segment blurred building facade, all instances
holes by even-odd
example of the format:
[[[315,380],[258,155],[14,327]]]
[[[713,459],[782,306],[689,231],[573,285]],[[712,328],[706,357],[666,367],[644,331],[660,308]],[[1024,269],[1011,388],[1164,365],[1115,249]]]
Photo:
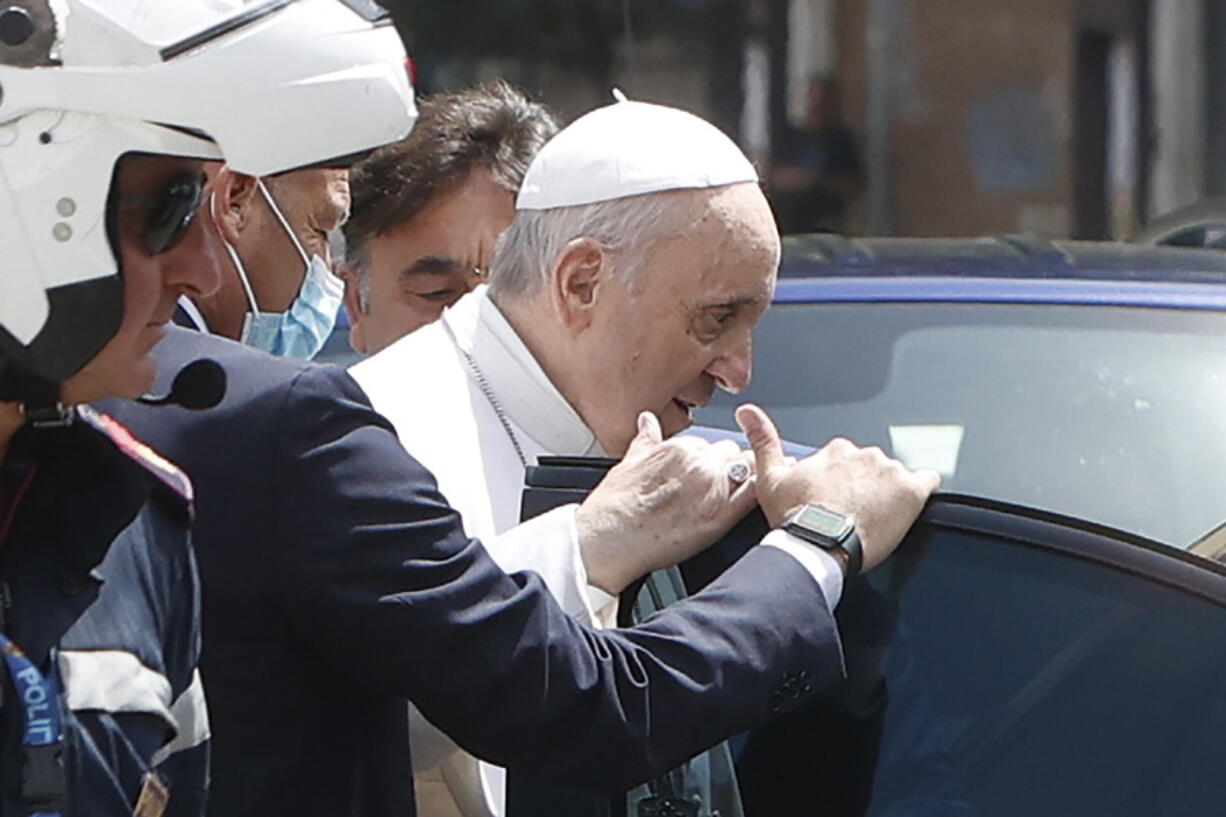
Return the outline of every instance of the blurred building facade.
[[[1092,237],[1128,234],[1145,209],[1151,154],[1143,135],[1150,96],[1144,69],[1150,43],[1145,3],[1123,0],[842,0],[832,22],[840,31],[838,70],[846,79],[850,118],[867,132],[874,178],[864,207],[867,232],[933,235],[1015,232]]]
[[[836,76],[841,86],[845,119],[858,136],[867,182],[851,215],[851,231],[868,234],[967,235],[1021,232],[1056,236],[1125,237],[1151,217],[1211,195],[1226,195],[1226,46],[1210,33],[1226,30],[1226,0],[573,0],[565,4],[520,0],[511,38],[522,38],[525,47],[491,55],[479,42],[467,53],[454,47],[458,34],[419,38],[426,90],[502,75],[525,86],[569,117],[606,102],[614,84],[635,98],[677,105],[710,118],[738,139],[766,169],[788,124],[800,124],[808,82],[814,76]],[[413,31],[413,2],[403,0],[407,30]],[[599,46],[564,48],[582,38]]]

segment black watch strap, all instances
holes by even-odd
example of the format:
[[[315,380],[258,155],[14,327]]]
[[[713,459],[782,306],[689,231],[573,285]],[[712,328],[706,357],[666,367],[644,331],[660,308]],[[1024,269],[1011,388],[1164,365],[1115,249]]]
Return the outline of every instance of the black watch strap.
[[[782,530],[827,551],[836,550],[843,552],[847,556],[846,573],[848,577],[859,575],[863,567],[863,549],[852,519],[820,505],[804,505],[783,521]]]
[[[843,550],[847,555],[848,559],[847,572],[847,577],[858,576],[863,571],[863,548],[857,532],[854,529],[847,538],[839,545],[839,549]]]

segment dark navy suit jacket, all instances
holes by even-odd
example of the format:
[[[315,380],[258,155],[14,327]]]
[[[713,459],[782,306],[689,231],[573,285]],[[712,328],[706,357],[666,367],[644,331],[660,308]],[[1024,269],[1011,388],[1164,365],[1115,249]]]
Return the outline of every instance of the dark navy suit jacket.
[[[204,587],[204,675],[213,724],[213,815],[409,815],[414,814],[403,701],[406,697],[466,749],[493,762],[578,785],[621,790],[676,764],[842,675],[841,653],[835,626],[816,582],[788,555],[774,548],[755,548],[709,588],[633,630],[589,632],[560,611],[535,573],[503,575],[478,542],[468,538],[428,472],[407,453],[352,379],[339,368],[273,358],[208,334],[172,329],[157,351],[163,384],[192,359],[208,356],[223,364],[229,379],[226,399],[215,409],[199,412],[112,402],[104,406],[188,472],[196,485],[198,517],[195,534]]]

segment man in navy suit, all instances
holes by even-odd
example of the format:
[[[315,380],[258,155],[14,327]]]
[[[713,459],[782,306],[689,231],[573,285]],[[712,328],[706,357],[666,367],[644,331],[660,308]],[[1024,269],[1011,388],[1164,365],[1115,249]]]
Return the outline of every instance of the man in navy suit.
[[[339,369],[275,357],[206,333],[175,330],[156,349],[161,379],[154,389],[188,405],[211,402],[171,386],[171,378],[198,358],[213,358],[226,374],[225,397],[209,411],[115,403],[107,408],[192,476],[197,494],[196,538],[204,593],[204,682],[210,694],[214,760],[210,810],[214,815],[414,814],[405,699],[471,753],[501,765],[594,788],[624,789],[790,706],[843,674],[832,605],[810,562],[822,560],[803,541],[787,551],[768,538],[702,592],[632,630],[587,630],[563,611],[536,573],[503,574],[481,544],[468,537],[429,473],[409,454],[354,381]],[[935,484],[876,453],[839,445],[793,466],[785,461],[777,435],[761,411],[745,408],[740,416],[757,448],[755,487],[737,486],[726,475],[732,449],[692,439],[661,441],[659,424],[645,418],[620,464],[574,514],[578,548],[588,578],[614,595],[639,575],[679,560],[715,540],[757,501],[776,525],[790,509],[821,501],[856,519],[869,568],[895,548]]]
[[[229,378],[222,404],[206,411],[116,403],[107,408],[194,477],[198,510],[196,533],[205,595],[204,672],[212,710],[215,766],[210,804],[212,814],[413,814],[403,699],[408,698],[465,748],[484,758],[595,787],[624,788],[790,705],[842,674],[838,636],[819,586],[794,557],[775,547],[757,547],[706,590],[634,630],[590,632],[560,611],[535,573],[506,576],[462,527],[426,472],[411,458],[353,381],[339,369],[269,356],[205,333],[172,330],[156,351],[163,381],[201,356],[218,360]],[[746,416],[751,438],[759,442],[759,502],[776,510],[802,503],[831,484],[854,486],[858,514],[875,529],[865,548],[869,567],[893,550],[933,486],[862,457],[786,464],[764,416]],[[658,473],[626,471],[613,487],[630,497],[605,505],[610,528],[649,532],[634,515],[648,501],[663,518],[711,515],[721,468],[690,445],[643,439]],[[658,480],[667,471],[689,472],[690,480]]]
[[[228,377],[225,398],[210,411],[116,403],[107,408],[194,477],[198,514],[195,531],[204,592],[204,675],[212,707],[214,766],[210,811],[217,815],[413,814],[404,698],[473,753],[498,763],[590,786],[623,789],[790,705],[841,674],[841,655],[829,603],[803,558],[769,544],[755,548],[708,589],[634,630],[592,632],[563,613],[535,573],[505,575],[465,531],[428,473],[409,455],[354,382],[340,370],[272,357],[215,336],[178,330],[157,347],[161,392],[186,364],[203,357],[216,359]],[[658,426],[645,422],[626,459],[587,501],[579,541],[589,572],[615,593],[636,575],[677,560],[716,538],[756,499],[776,522],[790,509],[823,499],[857,520],[868,568],[889,555],[935,485],[873,454],[846,446],[790,466],[764,414],[746,409],[743,417],[758,448],[756,492],[735,488],[726,477],[727,450],[699,442],[660,441]],[[351,14],[372,15],[368,3],[305,1],[261,11],[265,15],[315,14],[352,28]],[[316,147],[299,138],[276,148],[301,152]],[[314,139],[352,137],[321,128],[308,133]],[[347,48],[351,38],[332,37],[328,47]],[[180,393],[184,404],[210,402]],[[320,147],[319,157],[343,155]]]

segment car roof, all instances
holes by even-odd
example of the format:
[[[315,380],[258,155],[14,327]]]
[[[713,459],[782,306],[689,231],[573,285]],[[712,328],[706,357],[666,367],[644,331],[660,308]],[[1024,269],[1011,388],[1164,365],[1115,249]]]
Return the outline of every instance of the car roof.
[[[1060,241],[1014,236],[960,239],[938,238],[889,238],[853,239],[827,234],[786,236],[776,302],[893,302],[1040,303],[1150,307],[1226,311],[1226,251],[1137,245],[1114,242]]]

